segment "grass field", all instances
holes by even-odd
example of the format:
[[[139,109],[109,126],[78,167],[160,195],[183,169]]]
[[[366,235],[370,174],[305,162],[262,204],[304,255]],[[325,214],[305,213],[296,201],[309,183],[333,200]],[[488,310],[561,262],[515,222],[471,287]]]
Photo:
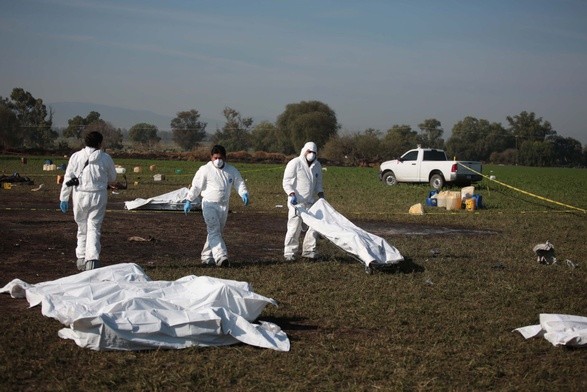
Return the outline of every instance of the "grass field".
[[[554,390],[587,391],[587,350],[551,346],[545,339],[525,340],[512,329],[538,323],[539,313],[563,313],[587,316],[587,169],[532,168],[485,165],[483,171],[502,183],[486,179],[475,186],[486,207],[473,212],[426,207],[424,215],[408,215],[409,206],[426,201],[428,185],[384,186],[378,179],[377,168],[325,167],[324,175],[326,198],[341,214],[374,227],[411,228],[384,237],[406,257],[409,265],[393,273],[365,274],[361,268],[329,243],[320,242],[321,251],[329,257],[318,263],[245,263],[244,268],[204,270],[212,276],[252,282],[257,293],[276,299],[281,306],[266,309],[260,319],[276,322],[289,334],[292,351],[283,353],[241,345],[227,347],[145,352],[92,352],[56,338],[57,322],[41,317],[38,309],[18,316],[19,326],[7,321],[12,315],[3,312],[5,334],[0,355],[0,390],[216,390],[257,391],[478,390],[537,391]],[[126,168],[129,189],[110,196],[113,203],[157,195],[188,185],[199,163],[124,159],[115,162]],[[235,164],[247,182],[252,201],[246,213],[274,213],[282,218],[285,196],[280,186],[284,165]],[[19,172],[49,187],[57,209],[58,188],[54,177],[62,172],[43,172],[43,158],[29,158],[25,166],[15,156],[0,159],[0,169],[5,174]],[[146,270],[152,279],[172,280],[195,273],[191,266],[176,260],[168,260],[175,268],[156,267]],[[559,263],[549,266],[537,264],[532,247],[547,240],[554,244]],[[0,286],[20,276],[0,276]],[[153,181],[154,173],[165,174],[165,181]],[[237,213],[245,207],[235,201],[232,205]],[[571,268],[563,262],[568,259],[579,267]],[[424,235],[417,228],[435,229]],[[67,160],[49,157],[58,165]],[[141,173],[133,173],[134,166],[141,166]],[[47,342],[42,346],[32,344],[39,341]]]

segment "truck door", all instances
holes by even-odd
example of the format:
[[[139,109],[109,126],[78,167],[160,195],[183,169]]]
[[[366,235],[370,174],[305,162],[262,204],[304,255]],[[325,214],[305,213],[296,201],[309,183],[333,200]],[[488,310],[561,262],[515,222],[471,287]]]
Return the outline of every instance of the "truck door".
[[[419,150],[413,150],[408,152],[402,156],[402,166],[403,166],[402,170],[404,174],[404,181],[409,182],[414,182],[418,181],[419,169],[418,160],[418,156]]]

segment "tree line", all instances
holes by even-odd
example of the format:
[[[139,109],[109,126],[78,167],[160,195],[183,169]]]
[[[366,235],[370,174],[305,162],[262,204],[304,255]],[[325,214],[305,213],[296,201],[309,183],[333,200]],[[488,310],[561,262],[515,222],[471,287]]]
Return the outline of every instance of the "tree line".
[[[190,151],[206,143],[222,144],[230,151],[258,151],[297,154],[306,141],[313,140],[321,150],[322,157],[336,163],[352,165],[374,163],[399,157],[402,153],[417,146],[445,149],[449,155],[461,160],[473,160],[501,164],[515,164],[531,166],[555,166],[584,167],[587,163],[587,146],[583,147],[578,140],[560,135],[552,128],[551,124],[532,112],[524,112],[506,117],[507,125],[469,116],[453,125],[451,136],[445,142],[441,122],[433,118],[424,120],[416,130],[405,124],[396,124],[384,132],[371,128],[355,133],[341,134],[335,112],[325,103],[318,101],[303,101],[287,105],[275,122],[265,121],[255,125],[252,117],[244,117],[234,108],[224,107],[224,125],[211,133],[207,132],[207,123],[200,121],[200,114],[197,109],[179,111],[170,123],[172,141],[183,151]],[[105,137],[104,146],[112,150],[123,149],[125,137],[135,148],[158,150],[162,134],[156,126],[148,123],[137,123],[128,130],[116,128],[102,118],[99,112],[92,111],[83,117],[79,114],[68,120],[68,126],[59,132],[52,127],[53,111],[30,93],[20,88],[14,88],[9,98],[0,98],[0,145],[2,149],[28,149],[61,150],[80,145],[85,133],[99,130]]]

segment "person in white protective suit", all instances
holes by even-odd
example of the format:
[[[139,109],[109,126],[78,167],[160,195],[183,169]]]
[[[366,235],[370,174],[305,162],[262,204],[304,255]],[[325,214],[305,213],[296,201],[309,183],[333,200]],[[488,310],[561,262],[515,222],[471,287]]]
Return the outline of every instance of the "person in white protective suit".
[[[183,209],[186,214],[190,211],[192,202],[201,194],[202,199],[201,206],[207,229],[207,238],[201,253],[201,260],[204,265],[228,266],[227,249],[222,235],[229,211],[229,201],[232,187],[237,191],[246,207],[249,203],[249,197],[247,188],[239,171],[234,167],[226,163],[226,149],[220,145],[214,145],[211,150],[210,162],[200,167],[193,178]]]
[[[79,271],[89,270],[100,267],[101,235],[101,228],[106,210],[108,195],[108,185],[114,187],[117,175],[114,163],[110,155],[101,150],[103,138],[102,133],[94,131],[88,133],[85,137],[86,147],[71,155],[66,169],[60,195],[60,209],[65,214],[69,208],[69,199],[72,195],[74,220],[77,224],[77,241],[76,252],[77,260],[76,264]]]
[[[290,160],[286,166],[283,178],[283,188],[288,197],[288,213],[287,230],[284,243],[284,257],[286,261],[293,261],[299,256],[299,241],[302,230],[303,224],[301,217],[297,214],[295,205],[299,205],[309,209],[314,202],[316,197],[323,198],[324,194],[322,183],[322,170],[320,162],[317,159],[317,145],[313,142],[307,142],[302,149],[299,156]],[[303,242],[301,256],[310,259],[315,259],[319,256],[316,251],[316,246],[319,235],[314,229],[308,228],[305,234]]]

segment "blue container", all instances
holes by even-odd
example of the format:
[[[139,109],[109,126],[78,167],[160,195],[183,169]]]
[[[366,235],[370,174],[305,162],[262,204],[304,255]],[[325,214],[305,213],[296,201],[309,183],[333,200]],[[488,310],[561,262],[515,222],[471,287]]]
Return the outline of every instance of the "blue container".
[[[438,190],[433,190],[429,192],[428,197],[429,198],[433,198],[431,197],[435,195],[438,194]]]
[[[429,198],[426,199],[426,205],[429,206],[436,207],[437,205],[437,200],[438,199],[429,197]]]
[[[53,161],[49,159],[48,159],[44,161],[44,164],[53,164]]]
[[[475,205],[476,209],[478,209],[483,208],[482,197],[482,195],[477,194],[473,194],[472,197],[473,198],[475,199]]]

